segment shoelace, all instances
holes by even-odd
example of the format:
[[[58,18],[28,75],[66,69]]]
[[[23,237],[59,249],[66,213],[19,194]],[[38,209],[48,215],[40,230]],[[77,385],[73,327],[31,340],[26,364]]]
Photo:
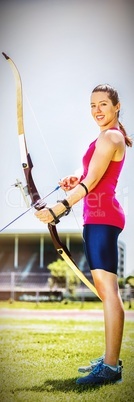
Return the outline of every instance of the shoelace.
[[[102,369],[103,363],[104,362],[101,362],[97,365],[96,365],[92,372],[93,375],[99,374]],[[119,373],[119,368],[118,371]],[[121,370],[121,369],[120,368],[120,370]]]
[[[99,373],[101,371],[103,363],[101,362],[97,365],[96,365],[92,372],[92,374],[96,374],[95,375]]]

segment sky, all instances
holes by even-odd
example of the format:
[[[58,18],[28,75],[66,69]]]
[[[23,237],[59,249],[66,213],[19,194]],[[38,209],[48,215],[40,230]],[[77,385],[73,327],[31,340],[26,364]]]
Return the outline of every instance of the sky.
[[[45,195],[56,187],[59,179],[72,173],[81,166],[82,157],[88,146],[99,134],[99,130],[91,116],[89,104],[91,91],[97,85],[101,83],[108,83],[118,90],[121,103],[121,110],[120,119],[130,136],[134,136],[133,113],[133,101],[134,85],[133,72],[134,48],[133,44],[134,32],[134,3],[130,0],[37,0],[0,0],[0,88],[0,120],[1,124],[0,143],[0,178],[1,204],[0,229],[26,210],[22,197],[18,189],[13,185],[17,179],[25,182],[21,166],[19,144],[17,136],[16,103],[15,83],[11,68],[4,58],[1,53],[5,52],[13,59],[21,75],[23,91],[23,106],[25,133],[28,147],[34,165],[33,176],[41,197]],[[134,147],[127,149],[125,165],[117,187],[117,197],[126,212],[126,227],[119,237],[126,245],[126,273],[133,271],[134,251],[133,231],[134,227],[134,176],[133,171]],[[4,233],[24,232],[43,232],[48,228],[36,219],[32,210],[8,228]],[[58,231],[82,231],[82,202],[74,207],[74,213],[62,219]],[[59,191],[52,196],[48,203],[53,203],[59,198],[63,198],[63,192]]]

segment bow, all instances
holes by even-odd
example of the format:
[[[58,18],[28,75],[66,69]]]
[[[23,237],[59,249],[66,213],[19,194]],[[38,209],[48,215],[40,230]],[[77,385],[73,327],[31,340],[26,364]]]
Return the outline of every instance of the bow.
[[[41,198],[34,182],[32,175],[32,170],[33,166],[31,158],[28,152],[26,142],[24,130],[23,113],[23,102],[22,87],[21,78],[18,70],[15,64],[10,57],[3,52],[2,54],[10,64],[14,74],[16,85],[16,90],[17,112],[17,120],[19,140],[21,160],[22,166],[24,173],[26,181],[26,185],[24,188],[21,182],[17,181],[15,185],[20,188],[26,203],[28,207],[27,196],[28,194],[31,198],[32,204],[36,209],[42,209],[46,204],[41,202],[41,205],[40,202]],[[70,252],[67,247],[63,244],[58,235],[57,229],[55,224],[50,224],[49,222],[48,227],[54,246],[59,254],[66,262],[79,278],[93,293],[99,297],[97,290],[94,286],[86,277],[81,271],[73,259]],[[60,187],[58,186],[53,191],[57,190]]]

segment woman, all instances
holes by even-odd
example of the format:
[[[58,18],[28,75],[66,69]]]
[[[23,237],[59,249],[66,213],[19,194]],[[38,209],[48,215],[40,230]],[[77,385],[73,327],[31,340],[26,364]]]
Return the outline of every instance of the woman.
[[[61,188],[65,190],[72,190],[70,194],[62,201],[53,206],[50,210],[45,208],[39,211],[35,214],[40,220],[46,223],[52,222],[56,217],[61,215],[84,197],[84,206],[83,210],[85,250],[91,271],[95,286],[103,303],[105,327],[105,355],[97,359],[95,364],[91,368],[92,371],[87,375],[77,380],[77,384],[87,385],[98,384],[114,383],[122,380],[122,368],[119,364],[119,358],[122,340],[124,320],[124,313],[123,306],[118,287],[117,276],[117,267],[118,263],[117,248],[117,242],[118,236],[124,227],[125,221],[124,213],[119,203],[115,197],[115,190],[120,172],[124,163],[126,146],[132,146],[132,141],[127,135],[125,129],[119,121],[120,104],[117,91],[109,85],[99,85],[93,89],[91,96],[91,112],[93,117],[100,129],[100,133],[97,139],[91,143],[86,153],[83,158],[83,175],[79,178],[75,176],[70,176],[63,179],[60,183]]]

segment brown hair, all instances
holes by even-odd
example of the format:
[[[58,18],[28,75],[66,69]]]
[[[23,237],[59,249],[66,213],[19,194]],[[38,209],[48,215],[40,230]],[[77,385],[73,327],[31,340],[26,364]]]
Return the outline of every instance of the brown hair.
[[[109,85],[110,84],[102,84],[97,86],[93,89],[92,93],[97,92],[107,92],[110,100],[111,100],[113,105],[116,106],[119,101],[119,98],[117,90]],[[124,127],[120,121],[118,119],[119,127],[125,139],[125,141],[126,145],[132,147],[132,141],[130,137],[128,136]],[[119,110],[117,116],[119,119]]]

